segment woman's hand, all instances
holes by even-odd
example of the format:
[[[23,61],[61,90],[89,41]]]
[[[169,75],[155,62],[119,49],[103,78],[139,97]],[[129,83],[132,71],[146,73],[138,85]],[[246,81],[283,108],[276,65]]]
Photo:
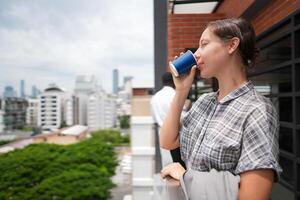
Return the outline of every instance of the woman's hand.
[[[176,91],[182,91],[189,92],[189,91],[191,87],[197,70],[196,65],[192,67],[188,74],[177,76],[179,77],[175,77],[172,70],[171,71],[170,64],[172,62],[169,62],[169,67],[172,74],[175,86]],[[176,56],[174,59],[175,59],[178,57]],[[183,53],[179,54],[182,55]]]
[[[182,177],[186,170],[182,167],[180,163],[176,162],[174,163],[172,163],[168,165],[161,170],[161,174],[162,178],[164,178],[168,176],[170,176],[175,179],[178,180]]]

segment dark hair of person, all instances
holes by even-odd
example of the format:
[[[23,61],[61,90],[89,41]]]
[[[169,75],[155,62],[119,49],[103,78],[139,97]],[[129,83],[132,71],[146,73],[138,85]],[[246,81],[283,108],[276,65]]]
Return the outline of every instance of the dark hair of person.
[[[235,37],[239,38],[240,42],[238,51],[242,61],[245,66],[249,67],[253,67],[255,64],[255,60],[258,54],[258,50],[255,46],[255,39],[256,37],[254,29],[252,25],[247,20],[240,18],[232,18],[230,19],[225,19],[213,21],[208,23],[207,27],[216,35],[224,41],[227,41]]]
[[[173,88],[175,88],[175,86],[172,75],[170,72],[165,72],[162,76],[162,80],[163,86],[169,86]]]

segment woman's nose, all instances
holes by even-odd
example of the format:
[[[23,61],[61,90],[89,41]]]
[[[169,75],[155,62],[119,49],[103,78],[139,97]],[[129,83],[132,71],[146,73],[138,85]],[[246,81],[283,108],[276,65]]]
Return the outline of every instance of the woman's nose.
[[[194,55],[197,60],[200,59],[201,56],[200,55],[199,49],[197,49],[197,50],[194,54]]]

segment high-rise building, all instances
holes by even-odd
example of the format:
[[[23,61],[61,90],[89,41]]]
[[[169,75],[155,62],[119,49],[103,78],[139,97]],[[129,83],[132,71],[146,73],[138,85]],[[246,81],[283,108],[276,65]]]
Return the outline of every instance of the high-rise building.
[[[38,120],[38,126],[42,127],[43,131],[49,131],[51,130],[60,128],[63,123],[64,118],[63,114],[64,114],[63,106],[64,96],[64,91],[52,83],[48,88],[46,88],[42,94],[38,97],[39,101]]]
[[[123,79],[123,86],[128,82],[132,80],[134,78],[131,76],[125,76]]]
[[[31,97],[33,98],[37,98],[37,97],[40,93],[40,92],[35,85],[32,86],[32,90]]]
[[[20,82],[20,95],[21,97],[25,97],[26,96],[25,91],[25,82],[26,81],[22,80]]]
[[[67,126],[70,126],[78,124],[78,97],[74,96],[75,95],[67,94],[64,100],[64,113],[65,121]]]
[[[125,76],[123,80],[123,85],[122,90],[118,92],[117,109],[117,113],[119,116],[126,115],[130,115],[131,113],[131,108],[132,90],[132,77],[128,76]]]
[[[114,69],[113,72],[113,94],[117,94],[119,89],[119,80],[118,69]]]
[[[0,111],[2,116],[0,120],[1,122],[2,120],[2,126],[0,121],[0,123],[1,129],[8,130],[21,129],[25,126],[26,122],[26,111],[28,104],[27,100],[25,98],[15,97],[2,97],[4,98],[0,98],[1,107]]]
[[[26,124],[32,127],[36,127],[38,125],[37,120],[38,122],[38,115],[39,101],[38,99],[28,98],[27,97],[28,105],[26,112]]]
[[[4,92],[3,95],[5,97],[16,97],[16,92],[15,92],[13,87],[11,86],[5,86]]]
[[[4,110],[2,105],[3,101],[4,100],[0,98],[0,131],[1,133],[4,129],[4,118],[3,120],[4,116]]]
[[[93,94],[89,96],[88,105],[88,126],[91,130],[95,130],[109,128],[113,128],[116,124],[116,99],[113,97],[106,94],[102,91],[101,93]]]
[[[99,96],[101,95],[94,94],[89,96],[87,107],[87,120],[88,126],[90,129],[91,130],[96,130],[104,128],[104,118],[103,120],[104,106],[103,97]]]
[[[91,94],[95,93],[97,90],[97,81],[95,77],[96,76],[90,76],[80,75],[76,77],[75,88],[74,93],[75,91],[75,95],[78,99],[78,123],[81,125],[87,125],[87,106],[90,93]]]
[[[116,97],[109,95],[105,95],[104,102],[104,120],[105,128],[112,128],[116,126],[117,120],[117,116],[116,111],[117,113],[116,102]]]

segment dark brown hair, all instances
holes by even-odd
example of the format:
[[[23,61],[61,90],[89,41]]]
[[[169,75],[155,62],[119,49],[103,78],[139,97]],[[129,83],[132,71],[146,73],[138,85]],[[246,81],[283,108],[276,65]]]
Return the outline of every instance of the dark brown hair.
[[[258,54],[258,50],[255,46],[255,36],[256,38],[255,32],[252,25],[247,21],[245,19],[239,18],[233,18],[229,19],[226,19],[213,21],[209,23],[208,23],[207,27],[216,35],[224,41],[227,41],[235,37],[239,38],[240,42],[239,46],[238,51],[241,57],[241,59],[244,65],[248,67],[253,67],[255,63],[255,58],[256,58]]]

